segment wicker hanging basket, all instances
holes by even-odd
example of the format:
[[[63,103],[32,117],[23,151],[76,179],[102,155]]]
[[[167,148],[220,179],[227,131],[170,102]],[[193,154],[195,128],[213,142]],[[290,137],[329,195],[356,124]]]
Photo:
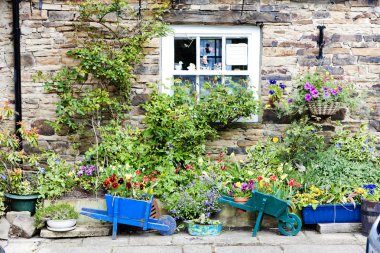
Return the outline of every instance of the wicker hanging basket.
[[[318,116],[330,116],[334,115],[339,108],[339,103],[333,102],[323,102],[317,101],[319,102],[310,102],[309,105],[309,109],[311,113],[312,114]]]

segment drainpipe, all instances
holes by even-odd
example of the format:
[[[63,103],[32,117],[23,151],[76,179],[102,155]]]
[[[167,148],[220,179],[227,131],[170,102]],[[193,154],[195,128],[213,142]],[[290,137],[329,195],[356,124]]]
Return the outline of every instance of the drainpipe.
[[[21,89],[21,66],[20,45],[21,33],[20,29],[19,14],[19,6],[20,0],[12,0],[13,14],[13,32],[14,54],[14,76],[15,98],[15,133],[20,141],[20,149],[22,149],[22,138],[20,132],[19,133],[20,126],[18,123],[22,121],[22,112]]]

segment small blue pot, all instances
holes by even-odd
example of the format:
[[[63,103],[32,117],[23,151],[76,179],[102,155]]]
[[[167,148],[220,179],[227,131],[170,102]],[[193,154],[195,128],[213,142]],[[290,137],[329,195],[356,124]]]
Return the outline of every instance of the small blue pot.
[[[187,225],[188,233],[193,236],[212,236],[219,235],[221,232],[222,228],[222,224],[208,225],[206,225],[196,224],[190,221],[186,223],[188,224]]]

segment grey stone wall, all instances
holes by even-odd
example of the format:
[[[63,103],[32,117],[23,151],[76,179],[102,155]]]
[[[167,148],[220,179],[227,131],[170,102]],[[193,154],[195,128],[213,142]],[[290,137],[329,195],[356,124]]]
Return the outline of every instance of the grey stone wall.
[[[358,89],[368,91],[369,97],[366,102],[370,112],[369,118],[359,121],[346,117],[343,123],[354,129],[362,121],[369,123],[373,132],[380,138],[380,5],[378,0],[336,1],[266,0],[243,0],[227,0],[175,0],[166,20],[171,24],[236,25],[260,25],[262,29],[261,97],[266,101],[268,90],[267,80],[276,79],[290,86],[292,78],[300,72],[320,64],[316,58],[318,51],[317,42],[318,34],[317,25],[326,25],[325,38],[324,59],[322,63],[333,75],[356,84]],[[74,26],[78,15],[74,6],[63,0],[43,0],[42,10],[38,10],[38,1],[21,1],[22,65],[23,119],[31,125],[41,127],[40,143],[43,147],[55,149],[70,157],[74,154],[66,136],[59,136],[44,124],[44,119],[55,119],[55,104],[57,97],[53,94],[47,94],[43,91],[42,83],[34,83],[31,76],[38,71],[49,72],[57,70],[63,66],[75,63],[64,54],[70,49],[75,47]],[[227,147],[229,151],[243,154],[246,148],[268,136],[279,136],[289,122],[279,120],[269,112],[265,112],[263,119],[258,124],[237,124],[229,131],[221,131],[221,139],[208,144],[211,150]],[[160,81],[159,64],[160,40],[156,39],[147,45],[145,50],[146,56],[140,67],[136,70],[137,76],[133,91],[131,119],[135,125],[139,125],[143,118],[139,105],[146,100],[149,92],[146,83]],[[13,98],[13,60],[11,0],[2,0],[0,5],[0,88],[5,97]],[[332,134],[326,131],[326,135]]]

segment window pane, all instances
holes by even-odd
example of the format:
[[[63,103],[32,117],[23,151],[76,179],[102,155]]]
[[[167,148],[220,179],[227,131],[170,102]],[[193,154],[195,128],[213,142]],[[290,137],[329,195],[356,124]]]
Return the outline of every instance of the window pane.
[[[225,76],[225,80],[224,83],[226,86],[235,87],[237,85],[239,85],[247,88],[249,83],[249,79],[248,76]]]
[[[221,70],[222,68],[222,39],[220,38],[201,38],[200,41],[200,69],[207,70]]]
[[[191,63],[195,66],[196,64],[196,38],[175,38],[174,45],[175,64],[174,65],[176,70],[187,70]]]
[[[246,38],[226,38],[226,70],[248,70],[248,65],[247,61],[248,59],[248,39]]]
[[[196,76],[183,76],[175,75],[174,78],[174,84],[180,86],[187,85],[191,87],[191,90],[189,91],[193,92],[196,91]]]
[[[222,83],[222,77],[220,76],[199,76],[200,90],[200,95],[203,96],[207,96],[209,92],[207,91],[207,87],[211,85],[211,86],[213,85]]]

